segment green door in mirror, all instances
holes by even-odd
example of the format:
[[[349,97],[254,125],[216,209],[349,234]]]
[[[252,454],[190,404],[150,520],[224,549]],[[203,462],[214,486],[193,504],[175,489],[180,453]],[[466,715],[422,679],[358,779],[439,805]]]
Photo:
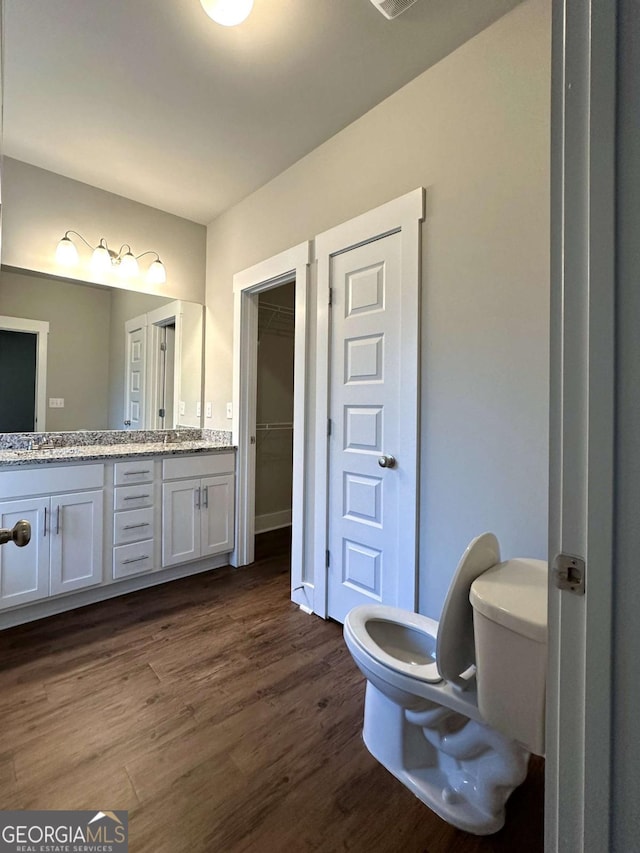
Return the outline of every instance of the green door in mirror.
[[[33,432],[35,427],[36,385],[36,356],[37,336],[31,333],[0,329],[0,351],[2,368],[0,402],[0,432]]]

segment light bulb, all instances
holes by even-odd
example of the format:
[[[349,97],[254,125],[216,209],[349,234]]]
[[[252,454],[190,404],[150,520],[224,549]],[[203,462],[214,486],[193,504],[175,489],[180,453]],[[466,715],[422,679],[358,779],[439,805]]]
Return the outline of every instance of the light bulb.
[[[248,17],[253,7],[254,0],[200,0],[202,6],[208,16],[218,23],[225,26],[234,26],[240,24]]]
[[[111,267],[111,258],[107,246],[102,245],[102,241],[94,250],[91,260],[91,269],[94,274],[102,275],[108,272]]]
[[[152,262],[147,272],[146,279],[149,284],[164,284],[166,281],[166,270],[159,258]]]
[[[139,271],[138,266],[138,262],[130,250],[121,257],[121,259],[118,268],[119,275],[124,278],[129,278],[137,276]]]
[[[78,250],[68,236],[64,236],[58,244],[55,255],[57,263],[68,268],[75,265],[79,262]]]

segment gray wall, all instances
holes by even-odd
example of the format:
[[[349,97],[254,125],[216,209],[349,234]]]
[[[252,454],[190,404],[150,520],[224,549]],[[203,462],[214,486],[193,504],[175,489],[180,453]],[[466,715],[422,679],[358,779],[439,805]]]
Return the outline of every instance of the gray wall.
[[[142,279],[136,282],[125,283],[124,288],[204,303],[206,230],[204,226],[88,185],[10,158],[4,157],[2,167],[2,263],[8,266],[123,288],[123,284],[115,270],[97,281],[89,266],[91,250],[75,238],[81,263],[71,270],[61,269],[55,261],[55,249],[67,229],[77,230],[93,246],[104,236],[111,248],[118,249],[124,243],[130,244],[135,255],[151,249],[159,254],[167,270],[167,282],[163,285],[149,286]],[[143,273],[154,258],[150,255],[139,261]]]
[[[521,5],[208,226],[207,343],[205,398],[214,401],[213,419],[204,425],[228,429],[223,402],[231,398],[232,360],[233,274],[369,209],[420,186],[426,187],[427,215],[422,230],[422,386],[420,611],[438,616],[454,568],[469,539],[486,529],[497,532],[505,555],[547,556],[549,229],[550,0],[526,0]]]
[[[640,809],[637,804],[640,787],[640,742],[637,729],[638,709],[640,705],[640,683],[638,677],[640,654],[640,633],[637,628],[640,593],[640,575],[638,568],[640,549],[640,286],[640,129],[638,125],[638,104],[640,100],[640,8],[636,0],[618,0],[619,15],[618,22],[618,172],[617,195],[617,385],[616,500],[614,570],[614,645],[612,845],[614,853],[627,853],[638,848],[640,833]]]

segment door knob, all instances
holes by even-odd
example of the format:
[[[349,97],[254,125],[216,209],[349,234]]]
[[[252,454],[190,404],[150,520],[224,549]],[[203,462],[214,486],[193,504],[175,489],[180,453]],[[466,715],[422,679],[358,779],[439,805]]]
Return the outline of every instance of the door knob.
[[[394,468],[396,465],[396,460],[394,456],[390,455],[383,455],[378,458],[378,465],[383,468]]]
[[[25,520],[21,520],[16,523],[12,529],[0,529],[0,545],[13,541],[19,547],[24,547],[29,543],[31,536],[31,526],[29,522]]]

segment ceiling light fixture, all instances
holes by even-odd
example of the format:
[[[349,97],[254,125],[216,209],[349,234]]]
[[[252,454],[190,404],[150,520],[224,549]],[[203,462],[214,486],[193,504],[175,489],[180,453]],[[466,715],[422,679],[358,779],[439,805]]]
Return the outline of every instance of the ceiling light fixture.
[[[61,266],[70,267],[79,264],[79,255],[76,247],[69,235],[74,234],[93,251],[90,264],[92,272],[97,275],[106,275],[114,266],[122,278],[131,279],[139,274],[138,259],[150,254],[155,255],[155,259],[150,265],[146,274],[146,281],[150,284],[162,284],[166,282],[166,270],[159,257],[158,253],[150,250],[135,256],[129,244],[123,244],[117,252],[109,248],[105,238],[101,238],[98,245],[94,247],[77,231],[70,230],[65,232],[56,249],[56,260]]]
[[[254,0],[200,0],[202,6],[207,15],[219,24],[230,27],[235,26],[243,22],[249,15],[253,8]]]

